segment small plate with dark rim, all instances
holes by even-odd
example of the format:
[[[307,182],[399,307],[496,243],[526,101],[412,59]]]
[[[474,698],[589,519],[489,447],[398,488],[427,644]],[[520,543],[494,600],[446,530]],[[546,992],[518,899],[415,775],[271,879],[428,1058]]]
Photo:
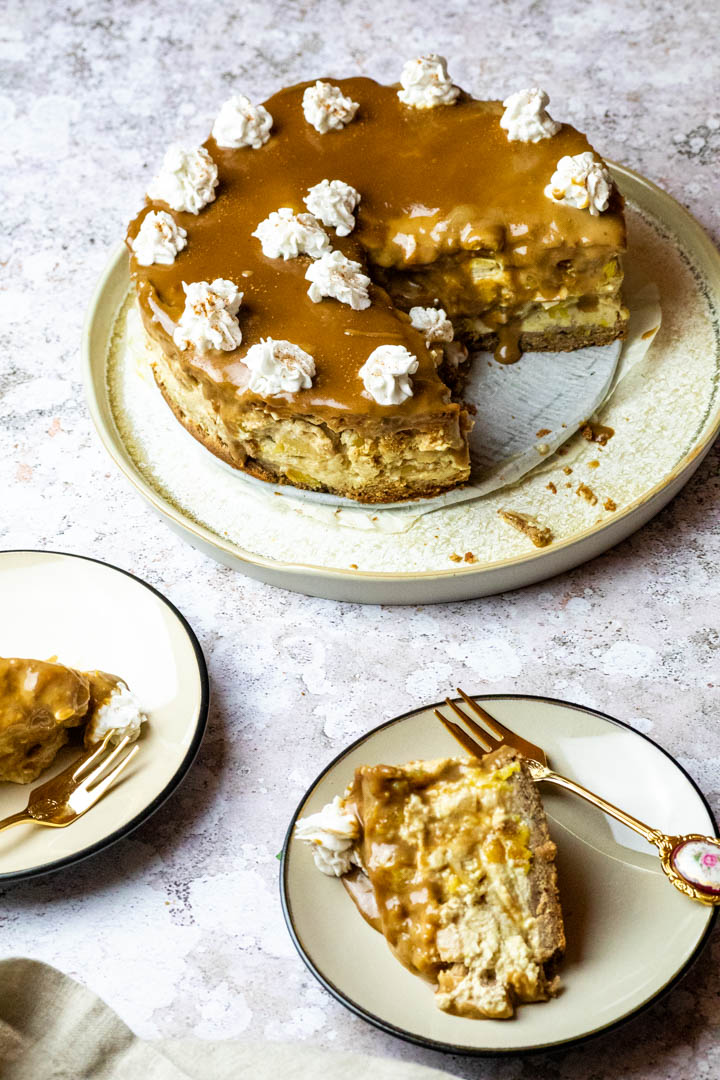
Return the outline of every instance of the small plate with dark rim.
[[[461,755],[462,751],[433,715],[433,704],[390,720],[347,747],[315,780],[293,815],[283,849],[281,892],[285,920],[294,943],[306,965],[327,990],[354,1013],[388,1033],[431,1049],[460,1054],[514,1054],[575,1044],[616,1027],[652,1004],[686,973],[707,940],[718,910],[692,902],[673,888],[663,874],[655,851],[639,836],[573,795],[544,784],[541,791],[552,834],[558,848],[558,874],[568,945],[561,973],[563,989],[549,1002],[521,1006],[512,1020],[472,1020],[445,1014],[435,1006],[431,986],[405,969],[392,955],[383,937],[363,921],[339,880],[327,877],[316,870],[309,847],[292,836],[297,817],[313,813],[345,789],[357,766]],[[551,699],[521,695],[477,695],[499,720],[526,738],[543,746],[553,767],[660,830],[719,835],[710,808],[692,779],[664,749],[621,722],[591,709]]]
[[[31,877],[65,867],[107,847],[135,829],[162,805],[183,779],[197,754],[206,726],[209,703],[207,669],[199,643],[185,618],[161,593],[124,570],[81,556],[45,551],[0,551],[0,655],[44,659],[56,657],[59,662],[85,670],[100,668],[124,678],[150,718],[140,738],[141,751],[115,786],[83,817],[63,830],[23,824],[0,834],[0,882]],[[68,763],[80,750],[64,748],[42,778],[27,786],[0,781],[0,820],[25,808],[29,791]]]

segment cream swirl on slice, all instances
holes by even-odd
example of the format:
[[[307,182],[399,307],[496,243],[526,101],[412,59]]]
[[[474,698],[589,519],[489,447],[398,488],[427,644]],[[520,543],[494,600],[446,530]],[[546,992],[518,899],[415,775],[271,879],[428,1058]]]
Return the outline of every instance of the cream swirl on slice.
[[[353,119],[359,107],[359,103],[344,95],[338,86],[318,80],[313,86],[307,88],[303,94],[302,105],[305,118],[319,133],[323,134],[343,128]]]
[[[267,258],[281,258],[285,260],[297,257],[303,253],[316,260],[331,249],[329,237],[315,217],[311,214],[294,214],[292,208],[284,207],[270,213],[268,217],[259,223],[252,235],[260,240],[263,253]]]
[[[248,386],[252,392],[264,397],[285,393],[295,393],[302,389],[310,389],[316,371],[314,358],[297,345],[289,341],[267,338],[252,346],[244,357],[244,361],[250,372]]]
[[[348,258],[339,251],[332,251],[324,255],[308,267],[305,276],[311,283],[308,289],[308,295],[315,304],[325,297],[332,298],[350,306],[354,310],[363,310],[370,306],[371,302],[368,292],[370,278],[362,272],[361,264]]]
[[[217,145],[226,148],[234,148],[249,147],[257,150],[268,141],[274,119],[264,106],[254,104],[245,95],[237,94],[232,96],[222,105],[212,129],[212,135]]]
[[[508,141],[537,142],[555,135],[561,129],[561,124],[552,119],[546,111],[546,107],[549,103],[549,97],[545,91],[536,87],[521,90],[510,96],[503,102],[504,112],[499,124],[507,131]]]
[[[454,104],[460,92],[459,87],[454,86],[448,74],[446,59],[438,54],[427,54],[406,62],[402,70],[400,80],[402,87],[398,92],[398,98],[406,105],[420,109],[433,108],[437,106]]]
[[[160,171],[153,179],[147,189],[148,199],[166,202],[173,210],[198,214],[203,207],[215,199],[215,188],[218,182],[218,170],[206,148],[187,149],[175,143],[167,150]]]
[[[146,215],[137,234],[130,245],[139,265],[148,266],[155,264],[170,265],[174,262],[176,256],[187,244],[187,231],[177,224],[171,214],[165,211],[150,211]]]
[[[212,282],[202,281],[182,284],[186,297],[184,310],[173,334],[173,339],[178,348],[185,350],[192,347],[202,352],[212,349],[229,351],[238,347],[243,341],[237,315],[243,296],[234,283],[226,279],[218,278]]]
[[[412,382],[409,377],[418,370],[418,359],[403,346],[395,345],[381,345],[374,350],[359,370],[358,375],[362,379],[366,391],[377,403],[384,406],[399,405],[413,395]]]
[[[607,208],[612,190],[612,180],[609,172],[603,163],[595,159],[593,153],[589,151],[573,156],[565,156],[560,159],[548,185],[544,188],[544,194],[551,200],[576,208],[589,210],[591,216],[597,216]]]
[[[415,306],[410,309],[409,315],[412,326],[423,334],[427,342],[452,342],[454,335],[453,325],[447,317],[445,310],[441,308]]]
[[[330,181],[325,179],[309,189],[304,201],[309,211],[327,227],[334,227],[338,236],[350,235],[355,226],[354,211],[361,199],[360,193],[353,187],[337,179]]]
[[[110,731],[116,731],[110,742],[116,743],[126,736],[132,741],[136,741],[140,734],[142,725],[148,719],[135,695],[123,682],[119,682],[113,689],[108,700],[103,703],[92,716],[86,728],[85,735],[86,745],[93,745],[101,742]]]
[[[357,817],[345,808],[339,796],[335,796],[331,803],[326,804],[319,812],[297,820],[295,827],[295,836],[300,840],[310,845],[316,867],[326,875],[339,877],[348,872],[352,864],[357,862],[354,849],[360,834],[360,827]]]

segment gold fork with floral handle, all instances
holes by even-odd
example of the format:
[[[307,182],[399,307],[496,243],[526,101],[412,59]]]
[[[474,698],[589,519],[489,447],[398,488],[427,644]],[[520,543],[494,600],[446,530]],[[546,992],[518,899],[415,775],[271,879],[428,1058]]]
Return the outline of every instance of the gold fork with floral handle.
[[[57,828],[67,827],[95,805],[117,779],[140,749],[137,744],[126,752],[131,740],[125,735],[113,748],[109,747],[116,731],[110,730],[102,742],[51,779],[33,790],[30,795],[27,808],[23,811],[0,821],[0,831],[16,825],[31,823]]]
[[[671,836],[652,828],[575,782],[554,772],[548,765],[547,758],[542,748],[522,738],[503,725],[462,690],[456,689],[465,703],[483,722],[483,727],[464,711],[456,701],[446,698],[446,704],[465,724],[472,732],[475,738],[436,709],[434,714],[470,754],[479,757],[507,745],[522,754],[532,778],[537,782],[547,781],[573,792],[638,833],[657,848],[663,870],[675,887],[690,898],[706,905],[720,905],[720,840],[714,837],[692,834]]]

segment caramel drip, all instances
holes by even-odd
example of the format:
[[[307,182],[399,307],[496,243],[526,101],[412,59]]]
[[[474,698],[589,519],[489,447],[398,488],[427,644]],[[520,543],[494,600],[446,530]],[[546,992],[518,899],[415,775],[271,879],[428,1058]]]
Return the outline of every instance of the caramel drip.
[[[368,877],[359,869],[357,868],[342,877],[342,883],[357,909],[368,924],[374,929],[382,933],[382,925],[373,888]]]
[[[397,308],[438,299],[451,314],[486,316],[499,307],[500,359],[508,363],[519,355],[516,319],[528,302],[573,291],[592,294],[604,262],[625,245],[620,196],[615,195],[609,210],[598,217],[548,200],[543,192],[560,156],[591,150],[585,137],[566,124],[555,137],[533,144],[510,143],[499,123],[503,106],[462,96],[455,105],[420,111],[400,104],[395,89],[364,78],[331,80],[360,105],[356,118],[343,129],[322,135],[304,120],[301,102],[306,83],[280,91],[265,103],[274,120],[271,138],[260,150],[219,148],[211,137],[205,144],[219,170],[217,198],[197,215],[173,212],[176,220],[188,232],[187,245],[171,266],[142,267],[130,260],[146,328],[171,358],[204,387],[205,394],[225,404],[256,400],[247,390],[247,370],[240,360],[251,345],[268,336],[292,341],[314,356],[317,372],[312,388],[271,399],[274,412],[388,418],[388,411],[367,397],[357,373],[371,351],[383,341],[403,345],[420,360],[412,397],[392,413],[408,418],[456,412],[422,338]],[[344,180],[361,193],[355,232],[341,240],[329,229],[332,245],[370,268],[372,307],[358,313],[330,298],[314,305],[307,296],[306,257],[290,260],[264,258],[259,241],[251,235],[258,223],[282,206],[305,213],[303,198],[309,187],[327,178]],[[239,315],[244,343],[233,353],[178,354],[170,335],[185,305],[182,283],[218,277],[232,279],[245,294]],[[504,276],[500,293],[474,286],[473,260],[478,257],[501,260]],[[445,293],[428,274],[438,263],[448,264]],[[147,211],[167,206],[149,201],[127,230],[133,239]],[[433,295],[422,296],[423,280]]]

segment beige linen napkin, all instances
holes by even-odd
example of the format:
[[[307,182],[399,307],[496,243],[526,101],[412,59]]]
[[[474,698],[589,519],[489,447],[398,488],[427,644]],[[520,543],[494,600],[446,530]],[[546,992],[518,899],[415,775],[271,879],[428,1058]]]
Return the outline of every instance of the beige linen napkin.
[[[273,1043],[208,1042],[189,1039],[147,1043],[137,1038],[112,1010],[92,992],[50,966],[30,959],[0,960],[0,1077],[4,1080],[241,1080],[315,1080],[326,1077],[342,1080],[438,1080],[447,1080],[447,1073],[408,1063],[348,1054],[331,1054],[307,1046]]]

